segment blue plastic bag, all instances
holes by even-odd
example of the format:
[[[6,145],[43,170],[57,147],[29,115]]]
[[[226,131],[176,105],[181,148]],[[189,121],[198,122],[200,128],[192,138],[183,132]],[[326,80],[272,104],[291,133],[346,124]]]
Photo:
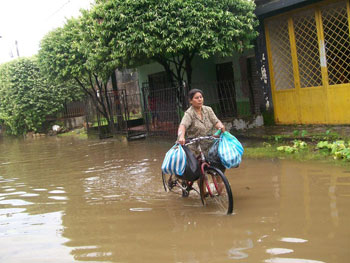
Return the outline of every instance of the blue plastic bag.
[[[222,133],[220,137],[219,147],[218,148],[218,152],[221,162],[224,166],[224,167],[228,169],[234,167],[236,167],[241,163],[242,157],[244,150],[242,144],[238,141],[236,137],[226,131],[226,132]]]
[[[180,176],[184,174],[186,165],[186,154],[183,148],[180,144],[175,144],[166,154],[161,167],[163,173],[174,175],[172,174],[178,175]]]

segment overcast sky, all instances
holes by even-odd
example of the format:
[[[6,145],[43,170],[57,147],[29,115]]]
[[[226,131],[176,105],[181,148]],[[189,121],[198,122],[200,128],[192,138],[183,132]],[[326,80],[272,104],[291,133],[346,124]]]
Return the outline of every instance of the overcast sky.
[[[0,0],[0,63],[5,62],[17,57],[16,40],[20,57],[21,56],[31,56],[37,53],[40,41],[46,33],[53,29],[64,25],[66,18],[75,17],[79,16],[79,11],[81,8],[88,9],[95,0]]]

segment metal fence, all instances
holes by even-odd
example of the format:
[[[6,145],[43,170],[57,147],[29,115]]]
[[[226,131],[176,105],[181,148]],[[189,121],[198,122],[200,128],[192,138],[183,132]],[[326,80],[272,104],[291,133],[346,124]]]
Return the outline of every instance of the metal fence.
[[[176,136],[178,126],[184,114],[184,111],[189,107],[189,103],[187,99],[188,88],[184,87],[181,89],[177,87],[172,87],[160,89],[155,89],[147,83],[143,83],[142,92],[144,99],[144,113],[147,130],[150,135],[165,135]],[[238,100],[236,95],[235,82],[233,81],[221,81],[219,82],[213,82],[193,83],[190,88],[197,88],[203,90],[204,94],[204,99],[205,105],[212,107],[217,116],[222,120],[235,118],[236,117],[245,117],[254,114],[253,110],[250,90],[245,92],[240,91],[240,97]],[[244,83],[248,85],[250,83]]]
[[[220,82],[209,82],[197,83],[191,84],[192,88],[197,88],[203,90],[204,94],[204,101],[205,105],[212,107],[214,111],[219,118],[224,118],[237,116],[237,108],[236,97],[235,86],[233,81],[222,81]]]
[[[50,121],[55,120],[63,120],[65,119],[83,116],[87,115],[86,114],[86,108],[85,101],[72,101],[74,102],[70,102],[64,103],[64,107],[61,111],[51,115],[46,116],[46,120]]]
[[[106,94],[99,95],[99,100],[101,103],[95,102],[97,101],[90,98],[86,101],[87,114],[86,117],[89,130],[91,131],[95,130],[99,134],[100,138],[110,137],[119,133],[128,135],[139,133],[145,130],[143,116],[143,112],[141,98],[141,93],[128,94],[126,89],[123,90],[111,91]]]
[[[84,101],[75,101],[73,102],[65,103],[64,108],[60,115],[61,115],[61,118],[69,118],[83,116],[86,114],[86,109]]]
[[[177,128],[183,114],[182,106],[178,93],[179,91],[177,87],[161,89],[157,90],[153,90],[149,87],[148,83],[143,83],[142,91],[143,95],[144,107],[144,113],[147,132],[151,135],[173,136],[176,134]]]
[[[108,128],[108,122],[101,112],[97,110],[96,103],[92,99],[88,99],[84,104],[88,128],[97,131],[101,138],[112,136],[117,133],[127,134],[129,137],[147,133],[149,136],[167,136],[174,137],[177,133],[178,126],[185,112],[189,105],[187,98],[188,88],[184,87],[180,88],[176,86],[165,88],[164,87],[157,89],[149,85],[149,83],[143,83],[141,90],[138,92],[132,89],[123,89],[116,92],[111,91],[101,97],[104,106],[107,110],[111,119],[112,125]],[[249,97],[250,92],[246,92],[246,97],[240,90],[240,99],[237,99],[235,84],[233,81],[224,81],[220,82],[213,82],[193,83],[191,87],[200,89],[204,91],[205,105],[211,106],[218,117],[222,120],[239,116],[248,116],[253,113]]]

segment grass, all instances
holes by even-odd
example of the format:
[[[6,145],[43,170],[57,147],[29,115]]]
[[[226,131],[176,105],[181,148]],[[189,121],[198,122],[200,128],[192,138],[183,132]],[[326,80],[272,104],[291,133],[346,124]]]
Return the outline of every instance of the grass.
[[[135,113],[137,114],[131,113],[129,115],[129,119],[127,120],[132,120],[141,118],[143,117],[141,113]],[[103,126],[108,124],[108,122],[106,118],[102,117],[100,119],[100,125]],[[98,125],[98,121],[96,120],[94,120],[92,124],[92,127],[97,127]],[[115,116],[113,118],[115,124],[117,124],[118,120],[118,118],[119,117]],[[125,120],[125,116],[124,115],[120,117],[124,118],[122,119]]]
[[[328,154],[323,151],[318,150],[315,148],[316,144],[312,143],[308,144],[306,148],[300,149],[296,152],[290,153],[278,151],[277,148],[280,146],[285,146],[287,143],[267,143],[265,142],[260,145],[250,146],[246,146],[244,149],[244,157],[259,159],[285,159],[301,161],[319,161],[325,163],[333,164],[341,166],[350,166],[350,162],[343,159],[334,159],[334,157]]]
[[[77,138],[83,139],[87,139],[88,137],[88,136],[84,128],[78,128],[80,129],[75,129],[68,132],[58,134],[57,136],[60,137],[68,137],[73,136]]]
[[[339,134],[332,132],[328,132],[326,133],[310,135],[306,138],[296,139],[292,140],[292,136],[284,135],[276,135],[265,138],[265,142],[244,146],[244,157],[259,159],[286,159],[302,161],[318,161],[343,166],[350,166],[350,162],[344,159],[335,159],[333,155],[326,149],[317,149],[318,142],[323,141],[328,141],[330,142],[340,138]],[[61,137],[72,136],[83,139],[87,139],[88,136],[84,128],[81,128],[57,135]],[[346,143],[350,148],[350,138],[345,138]],[[304,138],[302,130],[299,134],[292,134],[295,136],[299,135]],[[305,144],[303,139],[307,139]],[[294,151],[287,151],[292,149]],[[293,147],[297,148],[296,151]],[[281,150],[281,148],[286,150]]]

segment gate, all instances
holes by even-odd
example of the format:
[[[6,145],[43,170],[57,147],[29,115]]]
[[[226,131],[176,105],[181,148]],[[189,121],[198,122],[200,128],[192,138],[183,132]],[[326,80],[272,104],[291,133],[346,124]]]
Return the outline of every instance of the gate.
[[[350,7],[349,0],[340,1],[325,1],[304,9],[300,9],[275,17],[265,20],[265,27],[272,93],[275,110],[275,117],[276,123],[287,124],[341,124],[350,123],[350,33],[349,29],[350,21]]]
[[[182,109],[181,103],[178,98],[180,97],[178,94],[180,90],[176,87],[172,87],[160,89],[151,89],[148,83],[143,83],[142,92],[143,95],[144,113],[145,122],[147,131],[149,135],[158,136],[158,135],[174,137],[177,133],[178,126],[184,113]]]
[[[86,103],[87,111],[87,120],[89,132],[95,130],[98,134],[100,138],[104,138],[111,137],[115,134],[125,134],[129,138],[137,138],[144,137],[146,129],[144,123],[142,107],[141,94],[137,93],[129,94],[125,88],[117,91],[110,91],[106,94],[98,94],[99,100],[103,103],[96,104],[92,99],[88,99]],[[105,109],[107,113],[107,117],[102,113],[101,109]]]

